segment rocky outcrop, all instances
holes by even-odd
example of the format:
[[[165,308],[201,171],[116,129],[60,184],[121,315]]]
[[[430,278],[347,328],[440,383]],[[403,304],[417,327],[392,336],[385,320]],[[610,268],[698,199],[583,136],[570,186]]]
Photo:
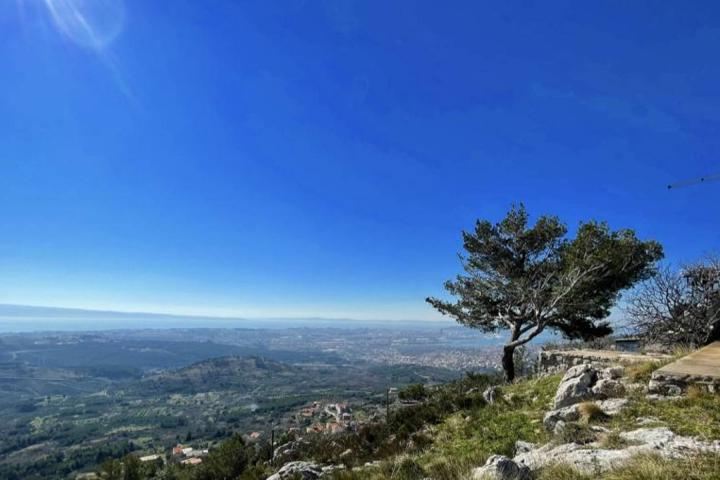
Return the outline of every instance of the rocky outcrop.
[[[471,479],[474,480],[531,480],[530,471],[528,467],[519,464],[507,457],[502,455],[494,455],[489,458],[484,466],[477,468],[472,472]]]
[[[577,421],[581,419],[580,404],[575,404],[570,406],[550,411],[544,415],[543,423],[547,430],[551,431],[555,431],[559,421],[564,423]],[[628,400],[624,398],[619,398],[592,402],[600,408],[605,415],[612,416],[616,414],[624,407],[628,404]]]
[[[557,390],[554,400],[554,408],[557,409],[571,405],[592,398],[592,388],[597,381],[598,375],[596,369],[589,364],[582,364],[571,368],[565,373]]]
[[[554,409],[546,413],[542,424],[550,431],[557,431],[567,422],[580,420],[580,403],[590,401],[596,404],[606,415],[611,416],[619,412],[627,403],[626,399],[615,397],[622,397],[627,391],[619,379],[623,373],[622,367],[609,367],[601,369],[591,364],[583,364],[570,368],[563,377],[557,390],[553,403]]]
[[[286,464],[274,474],[267,478],[267,480],[285,480],[299,478],[303,480],[316,480],[322,477],[324,473],[322,468],[315,463],[302,461],[294,461]]]
[[[681,436],[675,434],[667,428],[647,428],[621,433],[620,437],[631,445],[625,448],[612,450],[600,448],[597,443],[582,445],[575,443],[571,443],[559,445],[549,444],[533,450],[517,454],[513,460],[518,467],[526,467],[532,471],[554,464],[566,464],[581,472],[588,474],[597,474],[615,468],[628,460],[635,455],[643,453],[654,453],[669,458],[676,458],[697,452],[720,452],[720,441],[710,442],[703,442],[694,438]]]

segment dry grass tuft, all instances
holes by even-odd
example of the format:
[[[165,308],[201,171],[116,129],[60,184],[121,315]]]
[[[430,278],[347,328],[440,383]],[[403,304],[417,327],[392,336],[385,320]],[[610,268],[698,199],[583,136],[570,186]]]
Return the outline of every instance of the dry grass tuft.
[[[609,417],[602,410],[598,405],[592,402],[582,402],[578,407],[578,412],[579,412],[581,421],[586,424],[590,423],[594,421],[601,421],[606,419]]]

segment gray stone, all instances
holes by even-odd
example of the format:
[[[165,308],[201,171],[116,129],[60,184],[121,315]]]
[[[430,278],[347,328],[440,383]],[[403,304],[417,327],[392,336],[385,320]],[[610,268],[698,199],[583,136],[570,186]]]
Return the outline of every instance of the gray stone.
[[[612,366],[604,369],[600,372],[600,376],[605,379],[616,380],[621,378],[624,374],[624,368],[621,366]]]
[[[594,449],[575,443],[570,443],[557,446],[550,444],[531,452],[517,456],[513,459],[519,464],[527,466],[531,470],[536,470],[554,464],[566,464],[583,473],[590,474],[596,474],[610,469],[628,460],[633,454],[622,450],[606,450]]]
[[[705,442],[689,437],[678,436],[666,428],[645,428],[619,434],[621,438],[633,445],[623,449],[610,450],[598,448],[598,444],[583,445],[572,443],[560,445],[548,444],[542,447],[515,456],[514,460],[517,464],[527,466],[531,471],[553,464],[567,464],[585,474],[596,475],[620,465],[635,455],[645,453],[655,453],[667,458],[676,458],[699,452],[720,452],[720,441],[710,442]]]
[[[592,387],[591,391],[594,398],[613,398],[622,397],[625,393],[625,388],[622,383],[616,380],[603,378],[597,381],[597,383]]]
[[[495,403],[499,398],[501,394],[499,387],[495,386],[491,386],[486,389],[483,393],[483,397],[486,402],[491,405]]]
[[[537,448],[537,445],[532,443],[519,440],[515,442],[515,454],[526,453],[533,450]]]
[[[604,400],[599,402],[595,402],[606,415],[613,416],[620,412],[624,407],[628,405],[629,401],[627,398],[614,398],[612,399]]]
[[[554,400],[554,408],[556,409],[568,406],[588,399],[592,397],[592,388],[597,379],[598,373],[596,369],[588,364],[582,364],[569,369],[564,376],[557,390]]]
[[[566,421],[560,420],[555,423],[555,424],[552,430],[553,434],[557,436],[561,435],[565,429],[567,425]]]
[[[530,480],[531,478],[529,469],[525,466],[519,465],[511,459],[502,455],[494,455],[489,458],[484,466],[477,468],[472,472],[471,479],[474,480]]]
[[[543,424],[548,431],[554,431],[558,422],[571,422],[576,421],[580,418],[579,409],[579,404],[575,404],[570,406],[554,410],[548,411],[543,418]]]
[[[284,465],[274,474],[267,478],[267,480],[284,480],[294,478],[299,475],[302,480],[316,480],[322,477],[323,473],[322,469],[317,465],[315,463],[302,461],[294,461]]]
[[[568,422],[578,421],[580,418],[580,404],[576,404],[566,407],[549,411],[544,415],[543,424],[548,431],[555,431],[556,425],[559,421]],[[617,398],[594,402],[606,415],[611,416],[615,415],[628,404],[628,400],[624,398]]]

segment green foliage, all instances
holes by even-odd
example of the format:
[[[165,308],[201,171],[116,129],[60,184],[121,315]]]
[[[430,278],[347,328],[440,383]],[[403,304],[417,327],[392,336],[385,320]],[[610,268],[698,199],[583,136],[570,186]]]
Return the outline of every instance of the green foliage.
[[[417,401],[422,400],[426,397],[427,393],[423,384],[417,383],[409,385],[403,389],[398,392],[398,397],[402,400],[413,400]]]
[[[222,443],[207,456],[196,473],[195,480],[203,480],[234,479],[240,476],[248,466],[249,461],[247,449],[244,441],[240,435],[236,435]]]
[[[621,291],[653,275],[656,261],[663,257],[661,246],[656,242],[639,240],[631,229],[612,231],[607,224],[593,221],[580,224],[574,239],[566,239],[567,227],[555,216],[541,216],[533,226],[529,226],[529,217],[523,205],[512,207],[503,220],[495,224],[485,220],[478,220],[473,232],[462,232],[465,255],[461,257],[464,273],[445,283],[445,288],[457,301],[451,302],[430,297],[426,300],[443,314],[450,315],[462,324],[489,332],[505,329],[511,330],[503,356],[503,365],[508,381],[514,378],[513,352],[515,348],[528,342],[547,328],[557,330],[569,338],[590,339],[609,334],[611,329],[605,320]]]
[[[113,459],[108,459],[102,463],[100,473],[102,477],[107,480],[123,480],[123,467],[121,462],[117,460]]]

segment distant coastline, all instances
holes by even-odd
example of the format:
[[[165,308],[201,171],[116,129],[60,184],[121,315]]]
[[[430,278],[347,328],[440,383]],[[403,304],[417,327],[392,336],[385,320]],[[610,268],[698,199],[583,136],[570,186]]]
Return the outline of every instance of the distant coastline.
[[[259,328],[272,329],[312,327],[317,328],[374,328],[439,329],[457,326],[453,321],[403,320],[365,320],[334,318],[249,318],[179,315],[158,313],[127,312],[6,304],[0,304],[0,333],[42,332],[55,331],[89,331],[137,329],[200,328]]]

